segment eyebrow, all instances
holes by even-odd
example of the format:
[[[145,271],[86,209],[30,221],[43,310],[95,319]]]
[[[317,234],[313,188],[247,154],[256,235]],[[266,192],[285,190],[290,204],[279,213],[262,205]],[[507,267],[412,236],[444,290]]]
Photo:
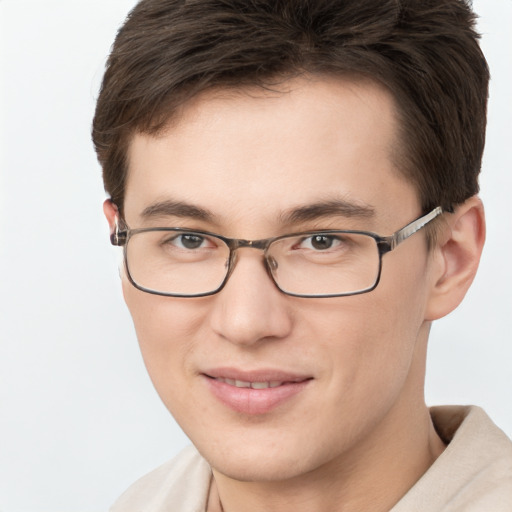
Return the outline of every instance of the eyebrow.
[[[290,224],[297,223],[319,219],[327,217],[334,217],[339,216],[347,218],[357,218],[368,219],[375,216],[375,209],[369,205],[361,203],[355,203],[340,199],[331,199],[333,200],[322,201],[292,209],[285,212],[281,215],[281,221],[285,224]]]
[[[204,221],[213,221],[214,215],[208,210],[182,201],[164,200],[151,204],[142,211],[141,216],[144,219],[148,219],[158,217],[173,217],[191,218]]]
[[[356,203],[341,199],[332,199],[330,200],[322,201],[290,209],[282,213],[279,217],[280,222],[286,225],[314,220],[329,217],[359,218],[368,219],[375,216],[375,211],[372,206],[362,203]],[[148,219],[162,217],[173,217],[189,218],[209,222],[213,222],[215,217],[213,213],[208,210],[186,202],[169,199],[152,203],[142,211],[141,216],[144,219]]]

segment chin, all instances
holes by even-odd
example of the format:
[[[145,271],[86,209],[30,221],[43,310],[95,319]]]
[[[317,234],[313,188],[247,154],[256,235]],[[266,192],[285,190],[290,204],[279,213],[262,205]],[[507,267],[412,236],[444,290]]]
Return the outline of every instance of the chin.
[[[236,457],[219,460],[217,465],[215,460],[211,461],[210,464],[214,470],[231,479],[244,482],[275,482],[293,479],[308,471],[297,464],[297,461],[288,461],[284,460],[260,453],[257,460],[248,460],[242,461]]]
[[[204,447],[198,446],[198,449],[214,470],[234,480],[248,482],[267,482],[289,480],[318,468],[329,460],[329,454],[321,453],[316,454],[312,453],[308,454],[303,443],[299,442],[291,444],[280,440],[263,442],[262,440],[252,439],[250,433],[238,443],[207,443]]]

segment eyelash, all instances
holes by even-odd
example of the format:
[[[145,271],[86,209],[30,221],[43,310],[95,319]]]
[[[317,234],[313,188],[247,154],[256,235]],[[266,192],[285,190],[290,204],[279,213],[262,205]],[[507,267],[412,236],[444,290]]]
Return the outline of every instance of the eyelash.
[[[183,232],[176,235],[169,237],[162,241],[161,245],[165,245],[170,244],[180,249],[187,250],[191,250],[203,248],[203,243],[210,241],[211,245],[214,245],[212,240],[205,236],[197,234],[193,232]],[[185,245],[184,240],[186,237],[190,237],[190,239],[196,239],[200,240],[200,245],[192,248]]]
[[[311,249],[316,251],[327,250],[332,249],[339,246],[343,242],[339,236],[320,234],[314,234],[309,236],[302,239],[300,245],[301,245],[307,242],[309,246],[307,249]],[[330,244],[328,248],[322,249],[317,248],[319,247],[314,247],[314,242],[312,241],[316,238],[320,238],[329,240]]]

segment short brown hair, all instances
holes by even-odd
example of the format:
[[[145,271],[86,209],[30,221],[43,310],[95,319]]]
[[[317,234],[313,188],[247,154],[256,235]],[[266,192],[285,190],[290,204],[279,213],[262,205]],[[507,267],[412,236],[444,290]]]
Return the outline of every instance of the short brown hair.
[[[278,81],[305,73],[315,75],[362,75],[384,84],[395,98],[400,124],[400,148],[397,161],[400,170],[416,187],[424,212],[440,204],[447,211],[478,192],[478,177],[484,145],[489,73],[475,30],[475,15],[465,0],[142,0],[131,12],[117,36],[108,62],[96,108],[92,134],[99,161],[102,165],[105,188],[117,205],[122,209],[127,169],[127,148],[134,132],[157,134],[172,118],[177,109],[194,96],[212,88],[253,86],[270,87]]]

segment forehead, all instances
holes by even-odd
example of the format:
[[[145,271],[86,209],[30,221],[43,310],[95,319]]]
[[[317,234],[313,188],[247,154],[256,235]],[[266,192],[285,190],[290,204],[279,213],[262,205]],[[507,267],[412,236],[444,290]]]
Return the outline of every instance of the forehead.
[[[163,133],[157,136],[136,134],[131,141],[128,154],[129,165],[125,201],[125,213],[134,219],[155,202],[170,199],[196,205],[213,213],[223,222],[228,219],[252,222],[255,216],[277,219],[282,212],[298,206],[341,199],[351,203],[368,206],[378,211],[391,202],[398,202],[405,209],[416,204],[416,195],[412,186],[406,182],[397,171],[393,161],[397,130],[394,104],[391,95],[383,88],[372,82],[343,79],[299,79],[282,83],[277,90],[252,89],[215,91],[203,94],[187,104]]]

